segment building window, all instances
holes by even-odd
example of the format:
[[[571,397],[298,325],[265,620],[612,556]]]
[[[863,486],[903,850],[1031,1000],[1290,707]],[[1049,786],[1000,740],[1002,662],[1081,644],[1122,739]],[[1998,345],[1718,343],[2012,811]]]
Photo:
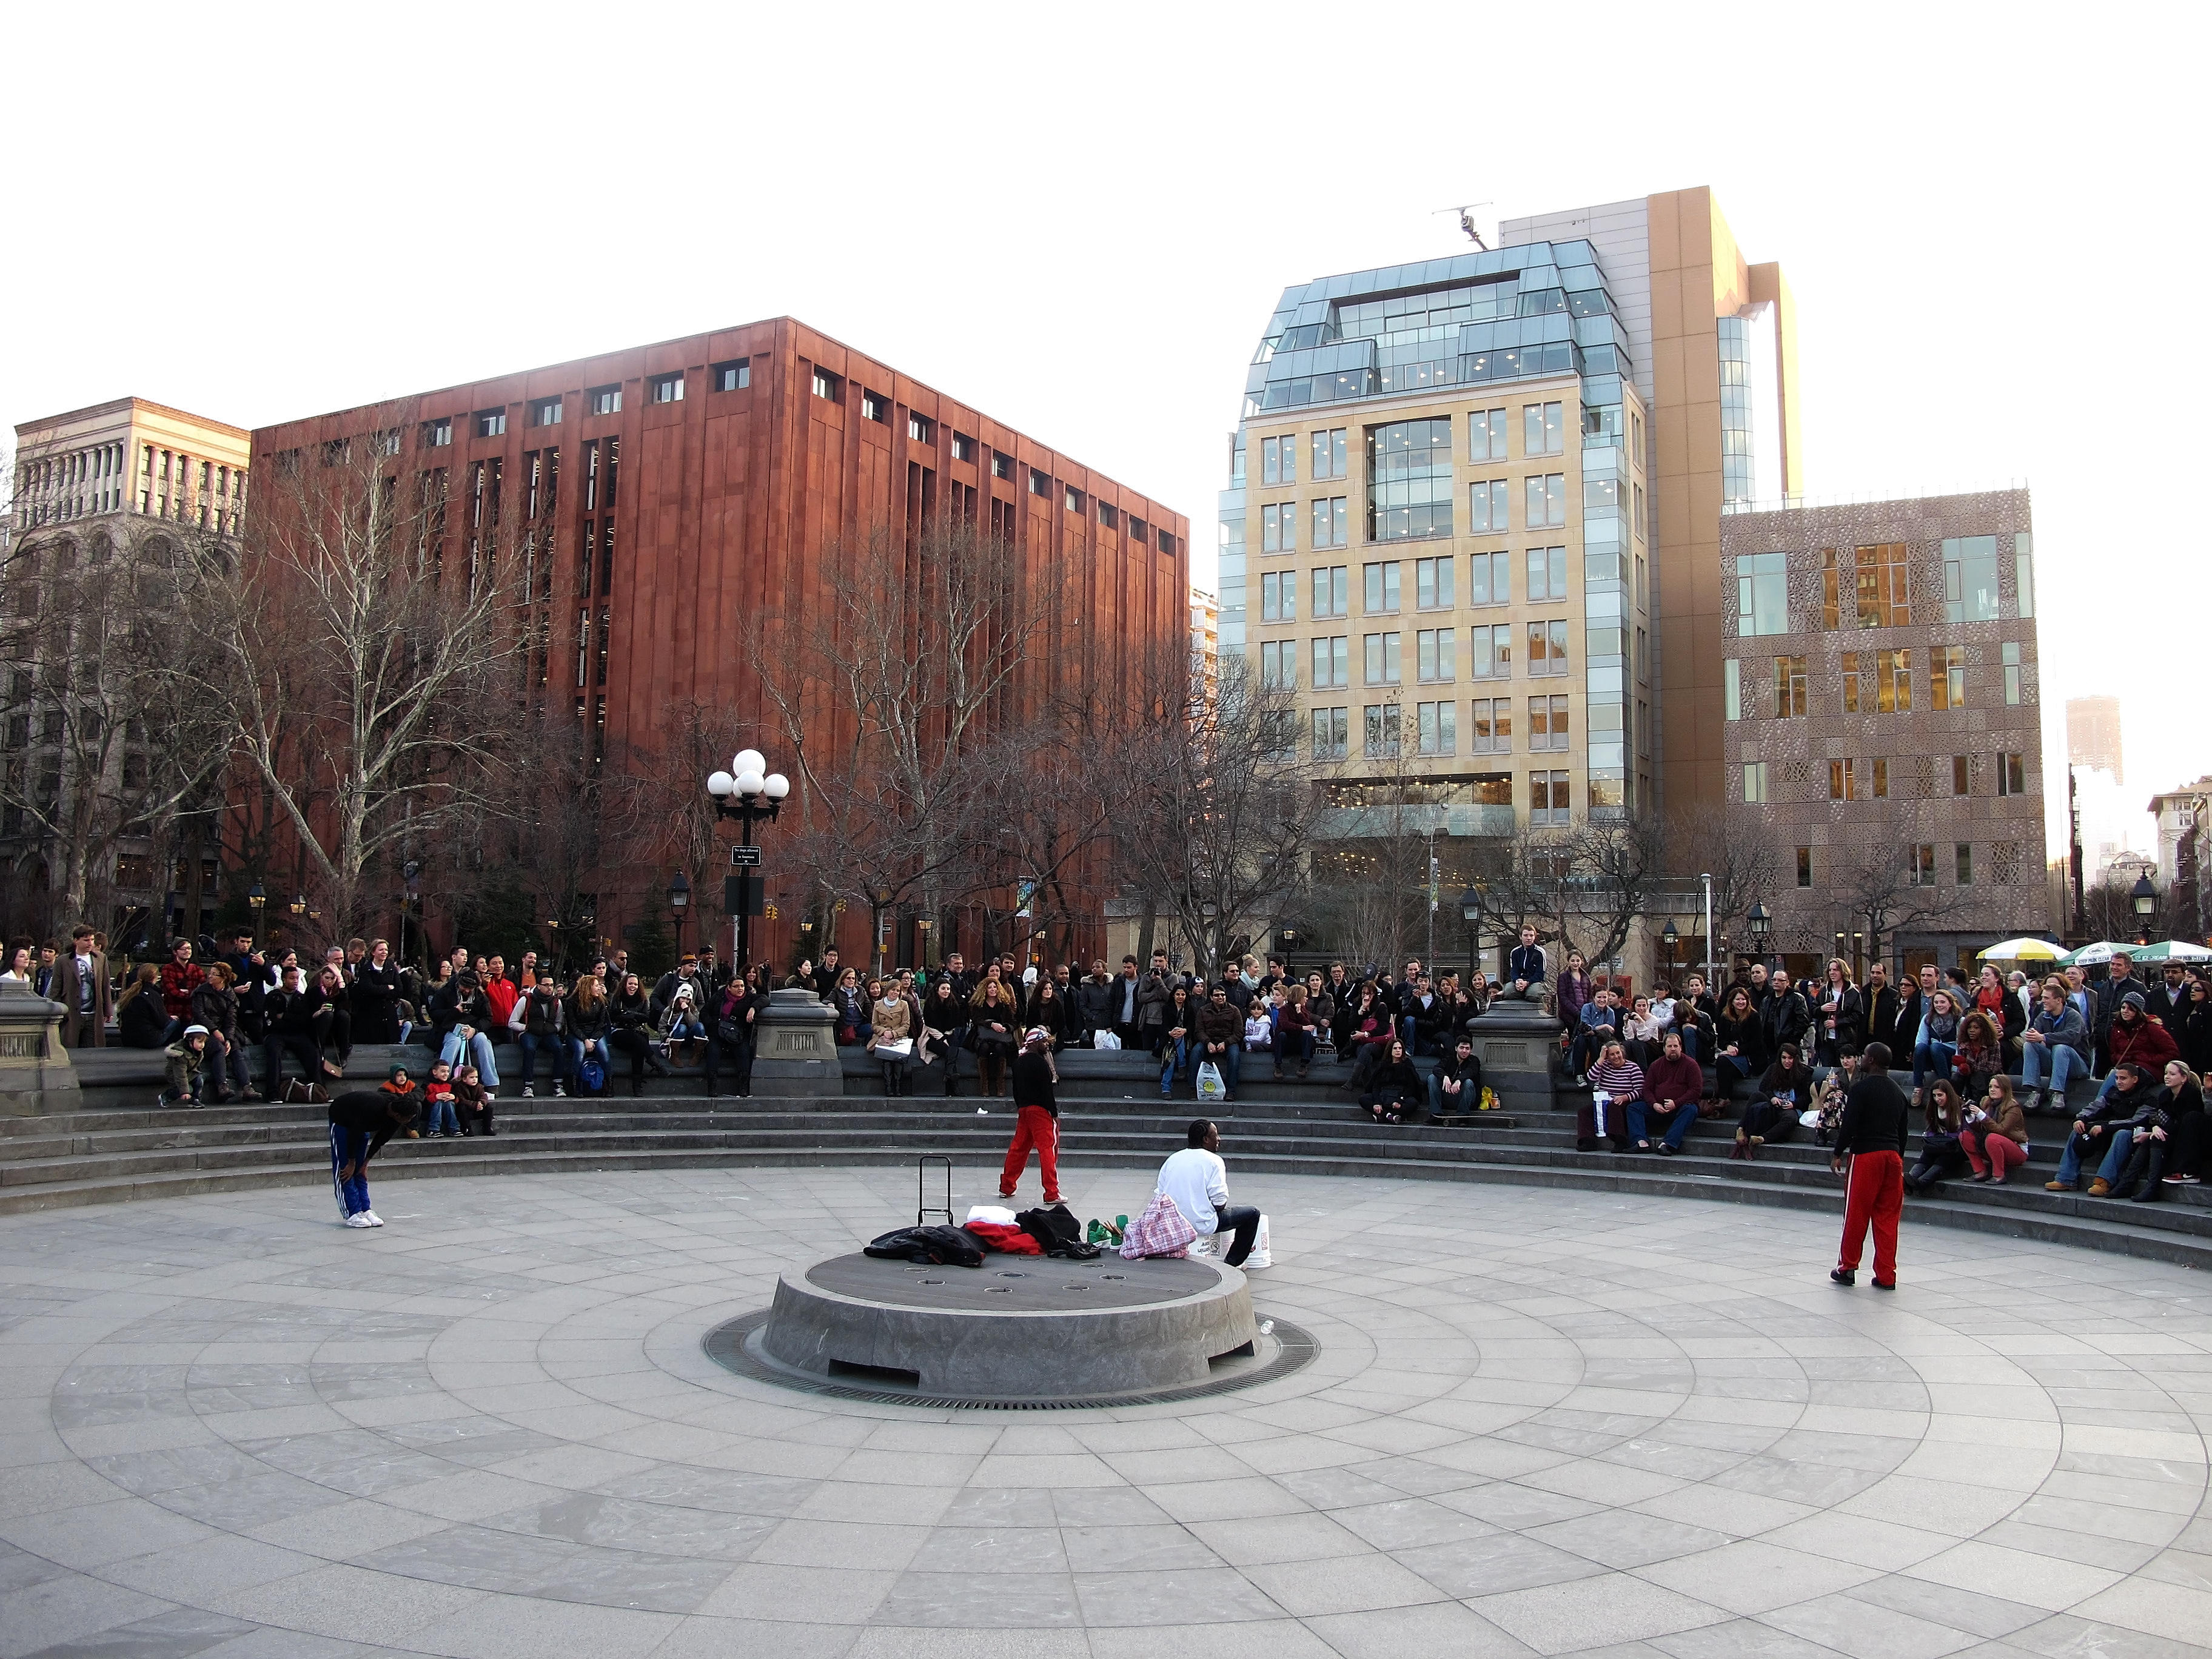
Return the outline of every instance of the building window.
[[[1942,544],[1946,621],[1954,623],[1996,620],[1999,612],[1996,539],[1994,535],[1945,538]]]
[[[1047,475],[1040,471],[1032,468],[1029,473],[1028,493],[1034,496],[1048,498],[1050,480]]]
[[[1568,696],[1562,695],[1531,697],[1528,701],[1528,746],[1532,751],[1545,750],[1566,750],[1570,746]]]
[[[1567,644],[1568,623],[1563,619],[1548,622],[1532,622],[1528,624],[1528,672],[1531,677],[1569,674],[1570,671]]]
[[[1348,497],[1318,498],[1312,501],[1312,546],[1317,549],[1345,547],[1348,542]]]
[[[1418,753],[1428,756],[1450,756],[1455,754],[1455,704],[1449,702],[1417,703]]]
[[[1874,653],[1877,680],[1877,713],[1909,713],[1912,708],[1909,653],[1904,648]]]
[[[1470,499],[1469,534],[1504,534],[1510,530],[1509,479],[1473,483],[1469,487]]]
[[[908,422],[908,439],[911,443],[933,447],[935,441],[934,423],[927,418],[910,411]]]
[[[507,416],[504,410],[478,412],[474,418],[474,432],[477,438],[489,438],[504,435],[507,429]]]
[[[1530,774],[1531,793],[1530,820],[1532,827],[1565,827],[1570,823],[1569,774],[1564,771]]]
[[[1971,765],[1970,757],[1961,755],[1952,757],[1951,775],[1952,787],[1951,793],[1955,797],[1965,797],[1970,794]]]
[[[1530,475],[1525,481],[1525,527],[1528,529],[1561,527],[1565,524],[1565,495],[1564,475]]]
[[[812,370],[811,386],[812,393],[815,397],[834,403],[842,403],[842,382],[840,378],[817,367]]]
[[[1863,629],[1910,626],[1908,546],[1903,543],[1858,547],[1853,550],[1826,550],[1823,555],[1823,625],[1831,631],[1846,623]]]
[[[1778,718],[1802,718],[1809,714],[1806,659],[1802,656],[1778,657],[1775,659],[1775,714]]]
[[[1503,551],[1492,553],[1475,553],[1470,556],[1470,605],[1509,605],[1511,601],[1511,556]]]
[[[622,408],[622,392],[619,386],[607,386],[586,390],[584,395],[586,410],[590,416],[603,416],[618,414]]]
[[[951,438],[951,454],[954,460],[973,464],[975,458],[975,441],[971,437],[956,432]]]
[[[424,423],[422,428],[422,446],[427,447],[449,447],[453,441],[453,423],[450,417],[441,417]]]
[[[2022,619],[2033,619],[2035,613],[2032,536],[2027,532],[2015,532],[2014,549],[2017,616]]]
[[[1511,753],[1511,727],[1512,724],[1511,699],[1500,697],[1496,699],[1477,698],[1471,704],[1472,720],[1469,753]]]
[[[1723,662],[1723,677],[1724,720],[1735,720],[1741,719],[1741,664],[1739,659],[1729,659]]]
[[[991,466],[991,476],[997,479],[1011,480],[1013,475],[1013,461],[1012,457],[1004,452],[994,451]]]
[[[1337,428],[1311,434],[1311,478],[1317,480],[1346,478],[1348,471],[1347,428]],[[1291,481],[1286,475],[1285,482]]]
[[[1969,886],[1973,884],[1972,852],[1971,843],[1954,843],[1954,882],[1959,886]]]
[[[1368,429],[1367,538],[1374,542],[1444,536],[1452,534],[1452,436],[1449,419],[1430,419],[1398,422]]]
[[[1423,610],[1451,609],[1455,606],[1455,560],[1449,556],[1416,560],[1417,607]]]
[[[2005,642],[2001,647],[2003,677],[2003,696],[2006,706],[2018,706],[2021,702],[2021,646],[2017,642]]]
[[[1348,635],[1316,637],[1312,641],[1312,684],[1316,689],[1343,688],[1348,684]]]
[[[1888,779],[1888,765],[1887,758],[1875,758],[1871,761],[1870,798],[1879,799],[1887,799],[1889,793]]]
[[[1106,502],[1101,501],[1097,504],[1097,516],[1100,526],[1109,532],[1119,529],[1119,514],[1117,509]]]
[[[1830,799],[1833,801],[1846,801],[1857,799],[1856,762],[1851,759],[1838,759],[1830,762]]]
[[[1364,636],[1364,684],[1370,685],[1395,685],[1401,683],[1401,635],[1396,633],[1367,635]]]
[[[1417,634],[1417,678],[1422,683],[1447,684],[1455,679],[1455,629],[1419,629]]]
[[[1506,410],[1472,410],[1469,416],[1469,459],[1473,461],[1504,461],[1509,459],[1507,443]]]
[[[1930,647],[1931,706],[1936,711],[1966,707],[1965,675],[1965,647],[1954,645]]]
[[[1997,793],[2000,796],[2016,796],[2027,793],[2024,755],[2020,753],[2000,753],[1996,757],[1998,783]]]
[[[1296,464],[1297,440],[1290,435],[1265,437],[1262,441],[1262,484],[1268,485],[1296,483],[1297,479]]]
[[[1364,614],[1371,615],[1395,613],[1401,610],[1401,563],[1397,562],[1368,563],[1364,568]]]
[[[1564,454],[1565,451],[1565,430],[1562,403],[1523,405],[1524,428],[1523,454],[1527,457]]]
[[[1263,553],[1291,552],[1295,550],[1295,504],[1287,502],[1263,506],[1261,510]]]
[[[1932,888],[1936,884],[1935,854],[1935,846],[1931,843],[1908,845],[1906,868],[1908,885],[1917,888]]]
[[[1261,577],[1262,622],[1294,622],[1297,617],[1295,571],[1267,572]]]
[[[1277,763],[1289,763],[1296,759],[1299,719],[1297,710],[1285,708],[1261,710],[1260,738],[1263,759]]]
[[[1401,754],[1400,724],[1400,706],[1395,702],[1380,705],[1366,705],[1364,710],[1364,756],[1370,759],[1395,758]]]
[[[1768,799],[1765,762],[1753,762],[1742,764],[1742,779],[1743,798],[1746,804],[1765,804]]]
[[[562,403],[559,398],[537,400],[531,404],[530,424],[536,427],[559,425],[562,418]]]
[[[1796,848],[1796,885],[1801,889],[1810,889],[1813,885],[1813,848],[1809,846],[1800,846]]]
[[[1860,653],[1854,652],[1840,653],[1839,663],[1842,688],[1842,707],[1844,714],[1861,713],[1861,675]]]
[[[1470,679],[1511,678],[1511,645],[1513,631],[1510,624],[1499,624],[1489,627],[1477,627],[1470,630]]]
[[[1261,647],[1262,690],[1287,690],[1296,689],[1296,641],[1264,641]]]
[[[1568,598],[1565,550],[1562,547],[1530,548],[1525,550],[1528,578],[1527,603],[1533,604],[1563,602]]]
[[[683,400],[684,394],[684,374],[678,373],[649,378],[647,387],[649,403],[667,404]]]
[[[1148,530],[1145,521],[1139,518],[1130,517],[1127,520],[1127,529],[1128,536],[1141,544],[1148,539]]]
[[[1788,621],[1787,555],[1780,551],[1741,556],[1736,559],[1739,602],[1738,635],[1744,636],[1778,635],[1789,632]]]
[[[1340,618],[1348,616],[1348,568],[1343,565],[1324,568],[1314,568],[1312,574],[1312,615],[1315,619]]]
[[[879,424],[888,424],[890,405],[890,400],[884,395],[864,390],[860,401],[860,411],[863,418]]]
[[[1317,761],[1342,760],[1347,757],[1348,733],[1348,708],[1316,708],[1312,712],[1313,743],[1313,758]]]

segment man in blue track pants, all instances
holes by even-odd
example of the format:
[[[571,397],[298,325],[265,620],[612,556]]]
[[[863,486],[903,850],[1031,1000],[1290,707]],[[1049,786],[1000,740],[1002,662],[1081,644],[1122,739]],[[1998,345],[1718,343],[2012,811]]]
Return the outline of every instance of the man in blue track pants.
[[[403,1095],[380,1091],[356,1091],[337,1096],[328,1107],[334,1192],[343,1224],[352,1228],[376,1228],[385,1224],[371,1210],[366,1179],[367,1164],[388,1140],[412,1121],[416,1098],[411,1092]]]

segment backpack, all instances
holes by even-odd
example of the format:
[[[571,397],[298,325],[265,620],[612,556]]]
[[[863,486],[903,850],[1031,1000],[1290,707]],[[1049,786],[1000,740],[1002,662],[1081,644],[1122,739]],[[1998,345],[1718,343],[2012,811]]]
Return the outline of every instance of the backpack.
[[[319,1085],[305,1079],[294,1079],[287,1084],[283,1101],[287,1104],[329,1104],[330,1097]]]

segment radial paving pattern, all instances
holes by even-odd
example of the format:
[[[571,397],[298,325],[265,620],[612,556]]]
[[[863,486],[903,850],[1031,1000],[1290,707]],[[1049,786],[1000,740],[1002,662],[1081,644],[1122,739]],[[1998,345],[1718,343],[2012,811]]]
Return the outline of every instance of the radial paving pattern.
[[[1312,1331],[1323,1351],[1306,1370],[1249,1392],[1164,1406],[1073,1413],[934,1413],[789,1395],[720,1370],[699,1349],[703,1332],[767,1301],[776,1273],[845,1249],[910,1213],[912,1178],[895,1171],[703,1171],[377,1183],[382,1231],[337,1229],[327,1193],[289,1189],[0,1220],[0,1655],[1131,1655],[1149,1642],[1214,1655],[1617,1654],[2177,1656],[2212,1645],[2212,1522],[2203,1511],[2212,1384],[2212,1285],[2184,1269],[1931,1229],[1908,1231],[1901,1291],[1831,1288],[1832,1218],[1549,1190],[1278,1178],[1235,1182],[1271,1212],[1279,1267],[1255,1279],[1255,1303]],[[1149,1182],[1110,1171],[1070,1182],[1079,1213],[1134,1211]]]

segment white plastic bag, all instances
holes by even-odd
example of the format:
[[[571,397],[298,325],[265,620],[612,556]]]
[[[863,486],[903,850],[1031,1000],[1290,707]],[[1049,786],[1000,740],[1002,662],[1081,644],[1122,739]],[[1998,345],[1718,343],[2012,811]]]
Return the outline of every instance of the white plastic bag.
[[[1108,1029],[1100,1029],[1092,1034],[1092,1046],[1095,1051],[1117,1051],[1122,1047],[1117,1034]]]
[[[911,1060],[915,1043],[911,1038],[901,1038],[895,1040],[887,1040],[876,1044],[872,1057],[880,1061],[900,1061]]]
[[[1220,1101],[1226,1097],[1226,1088],[1216,1063],[1208,1060],[1200,1063],[1196,1073],[1196,1097],[1201,1101]]]
[[[1245,1271],[1270,1267],[1272,1264],[1268,1216],[1263,1212],[1260,1218],[1254,1248],[1243,1266]]]
[[[969,1223],[982,1223],[1010,1226],[1017,1224],[1015,1212],[1009,1208],[995,1206],[978,1205],[972,1207],[966,1219]]]

